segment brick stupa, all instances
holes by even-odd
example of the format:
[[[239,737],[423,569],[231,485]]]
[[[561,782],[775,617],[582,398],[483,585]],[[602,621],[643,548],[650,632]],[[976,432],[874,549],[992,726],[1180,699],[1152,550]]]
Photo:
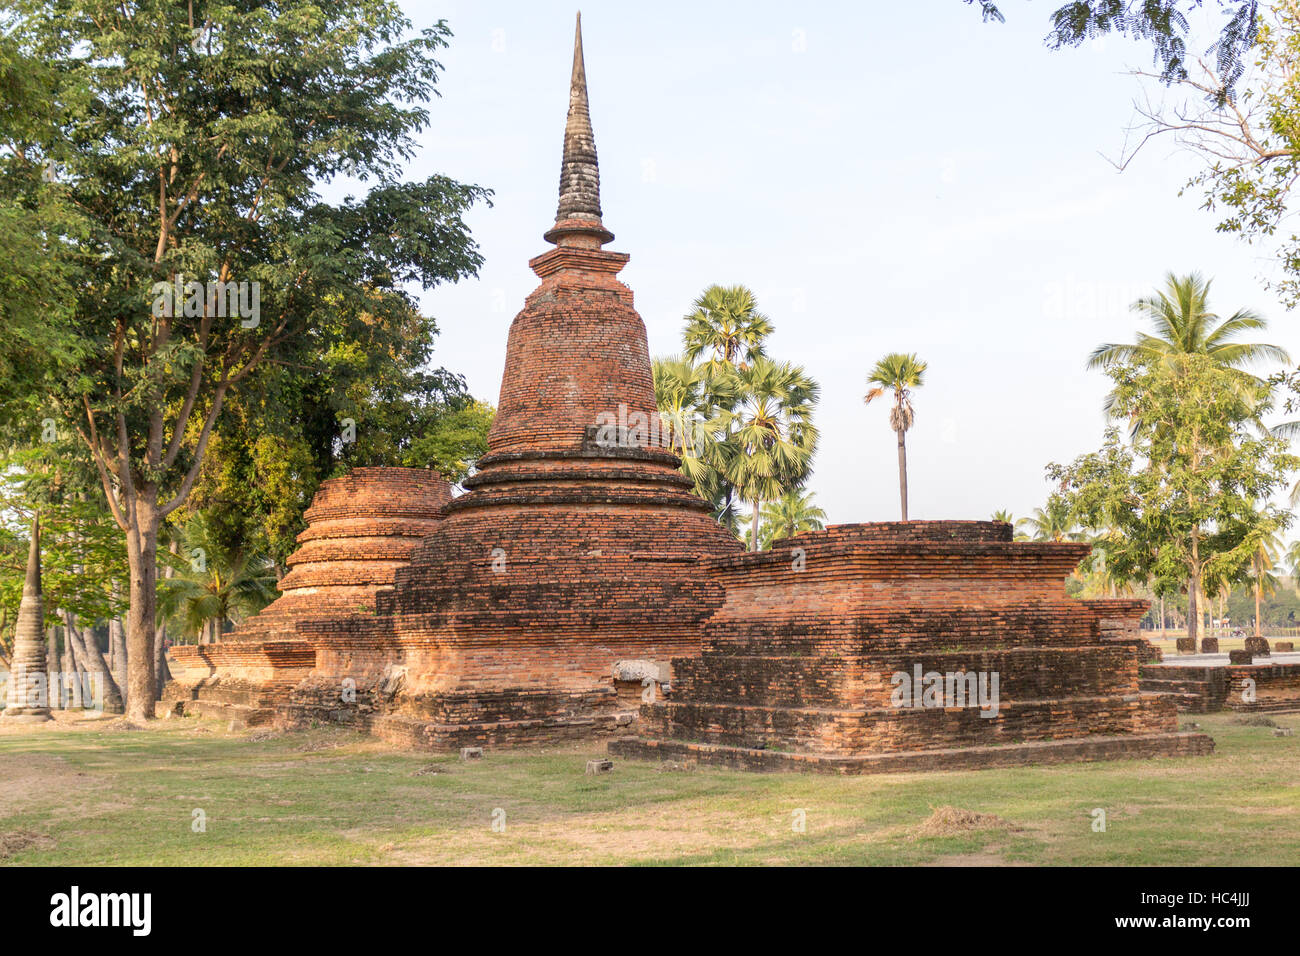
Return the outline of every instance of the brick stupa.
[[[1065,596],[1064,579],[1087,552],[1087,545],[1012,542],[1010,525],[981,522],[917,522],[837,526],[749,554],[711,516],[670,452],[661,446],[645,328],[618,274],[629,257],[603,248],[614,238],[603,222],[579,23],[575,44],[556,223],[544,236],[554,246],[529,263],[541,280],[511,325],[498,410],[486,454],[462,496],[443,502],[432,486],[407,499],[373,492],[403,481],[400,468],[355,473],[356,491],[343,483],[321,489],[283,598],[221,645],[177,652],[202,666],[177,680],[177,708],[200,711],[213,688],[234,687],[283,725],[336,721],[403,743],[442,749],[466,745],[513,746],[614,737],[613,753],[643,757],[683,756],[748,768],[863,772],[1204,753],[1213,745],[1205,735],[1178,733],[1172,699],[1138,692],[1137,666],[1152,651],[1135,630],[1144,602],[1081,602]],[[997,679],[996,713],[973,698],[950,706],[918,695],[900,703],[893,691],[900,674]],[[393,559],[357,593],[335,601],[357,568],[358,547],[372,563],[382,553]],[[323,546],[327,526],[373,530]],[[372,511],[356,506],[367,494],[377,505]],[[237,655],[258,666],[239,672]]]
[[[304,516],[309,526],[298,536],[299,548],[288,560],[289,571],[278,584],[282,596],[216,644],[173,646],[170,655],[173,678],[162,695],[164,706],[177,713],[239,719],[251,724],[272,722],[293,688],[309,676],[317,662],[317,648],[302,630],[309,621],[318,628],[345,627],[353,617],[373,618],[377,592],[393,583],[396,572],[441,518],[441,510],[451,499],[450,485],[435,473],[420,469],[365,467],[323,482]]]
[[[47,650],[44,626],[44,606],[41,581],[40,522],[38,516],[33,522],[28,561],[21,600],[15,624],[10,673],[8,677],[5,709],[0,714],[0,720],[11,722],[45,722],[52,719],[49,703],[49,675],[47,671]]]

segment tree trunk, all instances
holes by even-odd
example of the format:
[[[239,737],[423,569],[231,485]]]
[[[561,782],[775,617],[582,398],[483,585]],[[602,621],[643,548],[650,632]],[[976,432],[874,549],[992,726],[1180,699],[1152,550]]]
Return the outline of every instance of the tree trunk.
[[[1160,598],[1160,625],[1163,639],[1165,630],[1167,629],[1166,619],[1165,600],[1163,594]]]
[[[155,700],[161,699],[164,687],[171,677],[166,661],[165,649],[167,630],[164,622],[156,628],[154,648],[155,682],[156,689]]]
[[[157,626],[154,645],[155,651],[156,699],[161,700],[162,694],[166,684],[172,678],[166,660],[167,627],[165,620]],[[179,542],[173,534],[168,545],[168,550],[173,556],[179,554]],[[166,579],[172,579],[176,572],[170,561],[162,570],[162,576]]]
[[[76,678],[77,672],[71,641],[68,637],[66,627],[64,630],[61,670],[63,674],[64,691],[63,696],[63,709],[71,709],[77,706]]]
[[[123,625],[120,618],[114,618],[109,621],[108,629],[109,641],[109,665],[111,669],[119,690],[127,687],[127,677],[129,657]],[[128,691],[126,702],[128,710],[130,705],[130,695]]]
[[[897,442],[901,511],[901,520],[905,522],[908,520],[908,492],[905,435],[905,431],[900,428],[897,432]]]
[[[760,503],[756,500],[753,504],[753,509],[751,525],[751,551],[755,551],[759,550],[759,533]]]
[[[135,499],[132,511],[132,527],[126,535],[130,578],[129,604],[126,636],[127,658],[127,717],[134,721],[144,721],[154,717],[156,684],[155,669],[156,591],[157,585],[157,532],[160,518],[155,489],[147,486]]]
[[[62,701],[61,682],[57,644],[57,628],[52,626],[46,628],[46,654],[47,706],[52,709],[62,709]]]
[[[98,675],[103,683],[103,709],[109,713],[123,713],[125,709],[120,689],[116,683],[103,655],[99,650],[93,635],[88,629],[84,631],[77,627],[71,614],[65,614],[66,633],[72,637],[74,649],[84,671],[88,675]],[[91,702],[83,700],[81,705],[86,706]]]
[[[1262,636],[1261,627],[1261,583],[1257,574],[1255,582],[1255,612],[1254,635],[1257,639]]]
[[[1200,616],[1198,603],[1199,581],[1199,576],[1194,572],[1189,579],[1188,590],[1187,635],[1193,642],[1194,647],[1199,646],[1195,643],[1199,637],[1199,630]]]

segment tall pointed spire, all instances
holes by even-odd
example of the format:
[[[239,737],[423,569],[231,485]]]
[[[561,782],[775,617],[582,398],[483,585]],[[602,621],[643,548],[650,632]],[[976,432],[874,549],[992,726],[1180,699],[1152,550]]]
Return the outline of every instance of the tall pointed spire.
[[[613,238],[601,222],[600,190],[598,161],[590,117],[581,31],[581,16],[578,12],[576,24],[569,102],[565,131],[556,224],[546,235],[546,240],[561,245],[599,246]]]
[[[49,704],[49,676],[46,671],[46,649],[40,563],[40,527],[38,515],[34,522],[24,589],[15,625],[14,642],[4,718],[43,721],[51,719]]]

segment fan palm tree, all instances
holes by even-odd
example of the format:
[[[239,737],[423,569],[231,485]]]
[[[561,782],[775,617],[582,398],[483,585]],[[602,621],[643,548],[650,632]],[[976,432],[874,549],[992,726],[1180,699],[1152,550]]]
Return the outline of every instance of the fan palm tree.
[[[684,336],[686,359],[694,363],[703,356],[706,375],[712,377],[725,370],[743,368],[764,354],[764,341],[774,328],[767,316],[758,311],[757,302],[753,292],[743,285],[729,286],[712,285],[693,302],[692,311],[687,315]]]
[[[787,492],[764,507],[762,513],[762,523],[759,541],[762,548],[769,548],[772,542],[808,532],[822,530],[827,516],[822,508],[815,506],[813,493],[804,493],[796,489]]]
[[[653,378],[656,402],[666,434],[668,449],[682,459],[681,469],[695,484],[696,490],[701,496],[711,499],[717,495],[716,445],[719,428],[725,428],[725,420],[707,395],[711,391],[704,369],[683,358],[674,356],[655,360],[653,364]]]
[[[731,448],[726,476],[742,499],[752,504],[751,531],[751,550],[757,550],[760,513],[764,503],[780,497],[803,482],[808,476],[818,440],[818,431],[811,420],[820,387],[800,367],[759,356],[735,371],[737,400],[734,408],[727,412],[730,422],[727,441]]]
[[[183,553],[194,558],[190,563],[181,562],[174,576],[159,582],[158,614],[169,621],[169,626],[185,637],[199,636],[200,643],[211,643],[218,639],[225,624],[238,621],[254,614],[275,599],[277,593],[274,563],[263,555],[225,545],[205,515],[198,513],[187,522],[183,531]]]
[[[887,391],[892,391],[894,402],[890,412],[890,426],[896,432],[899,474],[901,510],[901,520],[908,521],[908,491],[905,435],[914,423],[914,411],[911,401],[911,392],[923,384],[927,363],[919,361],[916,354],[890,353],[879,360],[868,375],[868,384],[872,386],[864,397],[864,403],[869,404]]]

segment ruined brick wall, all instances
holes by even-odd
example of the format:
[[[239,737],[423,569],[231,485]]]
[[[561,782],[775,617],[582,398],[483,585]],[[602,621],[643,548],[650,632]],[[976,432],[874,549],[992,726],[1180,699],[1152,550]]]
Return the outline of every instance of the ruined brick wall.
[[[708,563],[725,593],[724,603],[706,625],[703,652],[696,660],[678,660],[671,698],[643,707],[637,741],[619,741],[617,752],[648,755],[665,741],[838,758],[1045,741],[1168,733],[1176,728],[1172,699],[1139,696],[1137,651],[1129,632],[1146,609],[1145,601],[1080,602],[1065,597],[1064,579],[1088,550],[1087,544],[1013,542],[1008,525],[985,522],[913,522],[842,526],[776,543],[770,552],[719,557]],[[984,717],[977,706],[894,707],[895,674],[921,672],[998,674],[998,716]]]

